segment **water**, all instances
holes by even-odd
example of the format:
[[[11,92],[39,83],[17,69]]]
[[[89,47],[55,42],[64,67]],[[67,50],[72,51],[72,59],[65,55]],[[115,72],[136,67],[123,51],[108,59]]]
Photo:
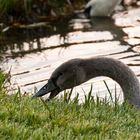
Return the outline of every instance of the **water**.
[[[132,9],[128,12],[115,14],[112,19],[108,18],[100,19],[102,18],[95,18],[90,20],[82,15],[78,15],[78,17],[73,17],[65,19],[62,19],[54,23],[51,23],[47,28],[29,29],[11,30],[6,32],[4,36],[1,37],[0,44],[1,48],[0,52],[1,56],[1,69],[7,72],[10,71],[11,76],[10,80],[10,84],[7,88],[10,94],[15,92],[15,90],[19,87],[22,93],[32,94],[36,88],[38,89],[44,85],[47,81],[52,73],[59,65],[68,60],[74,58],[86,58],[96,56],[105,56],[114,58],[119,59],[123,62],[129,65],[139,78],[140,74],[140,54],[139,56],[140,48],[140,9],[138,8],[136,9]],[[121,91],[119,85],[112,80],[106,77],[97,77],[75,88],[73,96],[77,93],[79,93],[81,99],[90,89],[92,82],[93,84],[93,95],[101,97],[109,96],[108,92],[103,81],[105,79],[109,87],[112,92],[115,93],[115,89],[117,86],[117,93],[121,100],[123,99]]]

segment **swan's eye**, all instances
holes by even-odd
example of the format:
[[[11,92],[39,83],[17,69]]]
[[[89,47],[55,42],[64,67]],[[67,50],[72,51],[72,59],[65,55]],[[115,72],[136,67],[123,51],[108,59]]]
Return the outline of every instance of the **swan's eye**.
[[[61,76],[64,74],[62,73],[58,74]]]

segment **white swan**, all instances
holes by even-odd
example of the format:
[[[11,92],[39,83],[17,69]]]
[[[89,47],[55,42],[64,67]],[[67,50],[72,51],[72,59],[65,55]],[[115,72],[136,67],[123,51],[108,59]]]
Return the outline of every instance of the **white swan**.
[[[85,12],[88,16],[92,17],[97,16],[110,16],[112,12],[113,12],[115,7],[122,1],[120,0],[91,0],[86,4],[85,8]]]
[[[64,63],[57,68],[52,74],[47,84],[40,89],[34,96],[35,97],[39,97],[51,92],[49,99],[51,99],[56,96],[59,92],[64,90],[67,89],[72,88],[83,83],[92,78],[99,76],[106,76],[111,78],[117,82],[121,87],[123,91],[124,95],[124,99],[126,100],[137,108],[140,108],[140,87],[139,82],[136,76],[132,70],[126,65],[120,61],[111,58],[101,57],[92,57],[94,58],[84,59],[78,59],[80,58],[70,60]]]

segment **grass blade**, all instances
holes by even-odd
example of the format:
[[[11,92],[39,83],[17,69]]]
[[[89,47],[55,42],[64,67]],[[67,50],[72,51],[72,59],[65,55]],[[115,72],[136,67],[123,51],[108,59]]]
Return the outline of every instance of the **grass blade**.
[[[113,102],[113,99],[112,94],[105,80],[103,81],[108,91],[112,102]]]

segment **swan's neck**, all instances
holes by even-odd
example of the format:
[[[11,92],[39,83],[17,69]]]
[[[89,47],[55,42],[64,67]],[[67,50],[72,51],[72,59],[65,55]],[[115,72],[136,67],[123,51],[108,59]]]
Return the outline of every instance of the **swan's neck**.
[[[128,101],[132,104],[139,108],[140,108],[140,87],[139,82],[136,76],[132,70],[126,65],[119,61],[109,58],[98,58],[98,57],[96,58],[83,60],[86,61],[83,65],[83,67],[86,72],[86,74],[87,80],[98,76],[106,76],[111,78],[117,82],[121,87],[123,91],[124,95],[124,99]]]

